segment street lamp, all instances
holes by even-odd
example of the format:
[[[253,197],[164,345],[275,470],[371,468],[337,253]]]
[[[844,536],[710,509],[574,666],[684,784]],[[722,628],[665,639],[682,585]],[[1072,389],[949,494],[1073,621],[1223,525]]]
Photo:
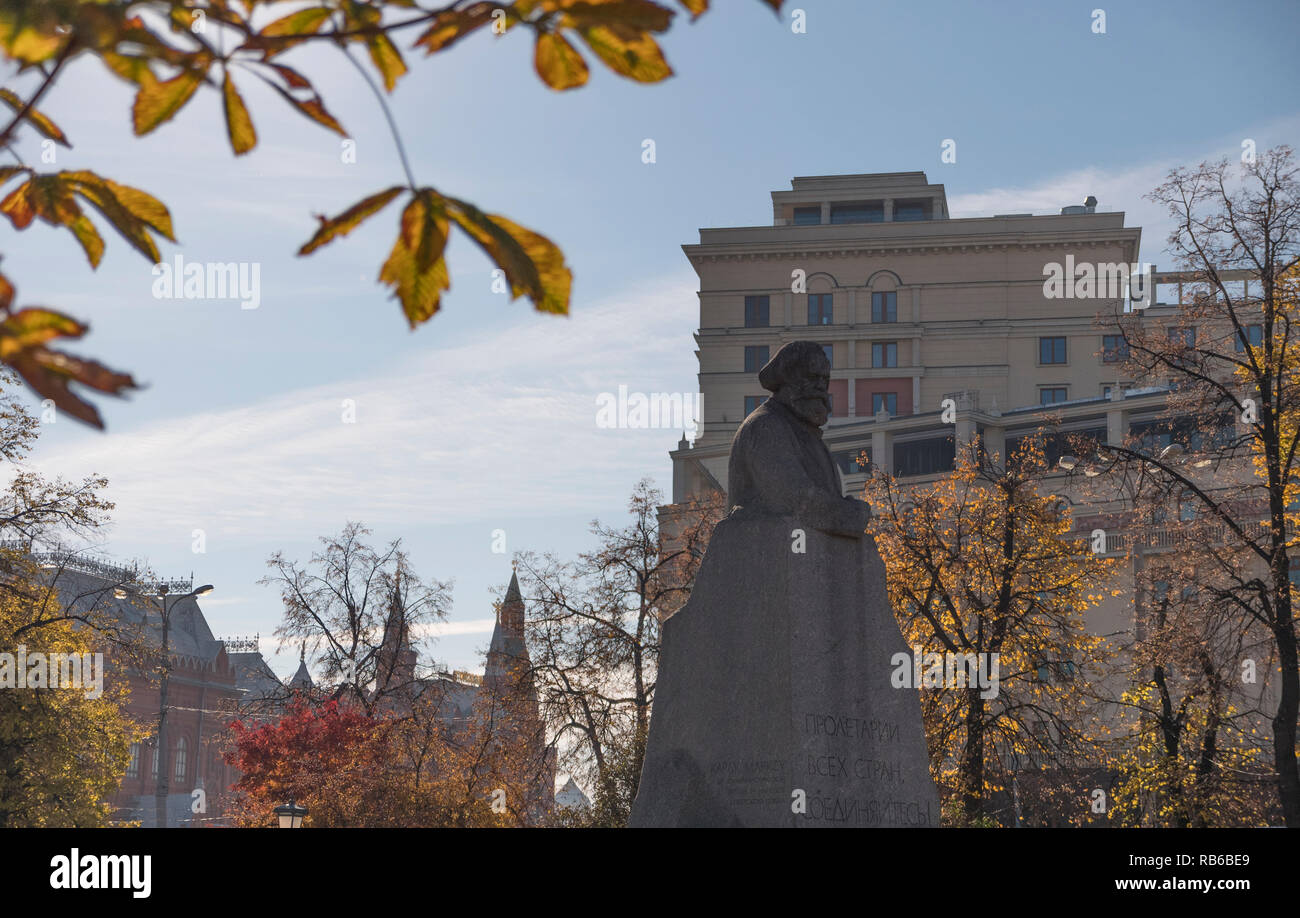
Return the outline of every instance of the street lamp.
[[[302,827],[303,820],[308,813],[308,807],[296,805],[292,798],[288,803],[275,807],[273,811],[279,819],[279,828],[295,828]]]
[[[167,599],[168,587],[166,583],[160,583],[157,590],[161,599],[161,620],[162,628],[161,639],[162,673],[160,684],[160,692],[157,743],[154,753],[158,774],[155,790],[155,809],[156,827],[166,827],[166,813],[170,770],[172,763],[166,760],[167,747],[165,729],[169,675],[170,668],[168,659],[170,615]],[[210,584],[205,584],[177,598],[181,601],[210,593],[215,588]],[[176,604],[174,600],[170,607],[173,611]]]

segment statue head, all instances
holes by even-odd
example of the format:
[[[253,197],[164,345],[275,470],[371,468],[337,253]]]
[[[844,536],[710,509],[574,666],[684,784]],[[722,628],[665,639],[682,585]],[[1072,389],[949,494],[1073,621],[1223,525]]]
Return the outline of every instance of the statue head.
[[[828,421],[831,405],[829,386],[831,367],[821,344],[809,341],[795,341],[783,345],[759,373],[759,383],[773,393],[773,397],[789,408],[802,420],[811,426],[821,427]]]

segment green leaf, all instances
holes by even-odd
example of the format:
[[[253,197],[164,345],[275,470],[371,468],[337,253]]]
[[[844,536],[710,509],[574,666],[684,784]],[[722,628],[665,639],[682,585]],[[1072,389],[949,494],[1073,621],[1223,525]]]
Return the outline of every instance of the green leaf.
[[[355,204],[334,218],[319,217],[321,225],[311,239],[300,248],[298,255],[302,256],[310,253],[339,237],[347,234],[366,219],[381,210],[404,190],[404,186],[394,186],[386,190],[370,196]]]
[[[582,57],[563,36],[557,33],[539,32],[535,47],[535,67],[538,74],[549,87],[556,90],[565,90],[582,86],[587,82],[589,75],[588,67]]]
[[[223,98],[228,137],[235,155],[243,155],[253,148],[257,141],[256,132],[245,104],[227,70],[223,78]]]
[[[142,79],[133,107],[133,122],[136,135],[141,136],[149,133],[174,116],[190,99],[202,81],[202,72],[194,70],[184,70],[177,76],[165,81],[159,81],[151,75]]]

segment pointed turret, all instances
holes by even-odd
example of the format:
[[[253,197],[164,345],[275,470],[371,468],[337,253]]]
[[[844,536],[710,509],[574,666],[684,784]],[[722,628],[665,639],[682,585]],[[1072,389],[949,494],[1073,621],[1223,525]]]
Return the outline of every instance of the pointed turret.
[[[411,640],[410,627],[399,581],[394,587],[389,599],[389,606],[377,659],[377,680],[383,691],[410,691],[414,689],[416,665],[418,660],[418,654]]]
[[[494,703],[490,713],[493,719],[492,730],[494,742],[521,741],[527,748],[529,776],[520,778],[529,782],[527,809],[533,819],[542,820],[554,803],[555,750],[546,746],[545,727],[539,715],[539,700],[525,641],[525,607],[516,573],[512,573],[503,601],[496,607],[496,620],[486,660],[483,690]]]
[[[289,682],[290,688],[306,690],[314,687],[314,683],[305,660],[305,642],[300,649],[300,664],[296,672]]]
[[[524,631],[525,608],[516,573],[512,572],[512,577],[507,589],[503,602],[498,605],[496,612],[496,620],[487,656],[485,670],[485,683],[501,684],[512,670],[527,669],[530,664],[525,644]]]

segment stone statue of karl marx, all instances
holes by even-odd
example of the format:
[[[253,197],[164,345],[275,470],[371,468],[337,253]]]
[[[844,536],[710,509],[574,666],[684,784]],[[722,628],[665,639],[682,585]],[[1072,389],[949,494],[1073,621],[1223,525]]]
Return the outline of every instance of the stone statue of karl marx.
[[[867,503],[843,496],[839,473],[823,440],[821,428],[827,422],[831,405],[829,390],[830,366],[821,345],[805,340],[785,344],[759,372],[759,383],[774,394],[742,422],[732,442],[728,471],[729,507],[736,518],[779,515],[793,517],[815,529],[841,536],[861,538],[871,516]]]

